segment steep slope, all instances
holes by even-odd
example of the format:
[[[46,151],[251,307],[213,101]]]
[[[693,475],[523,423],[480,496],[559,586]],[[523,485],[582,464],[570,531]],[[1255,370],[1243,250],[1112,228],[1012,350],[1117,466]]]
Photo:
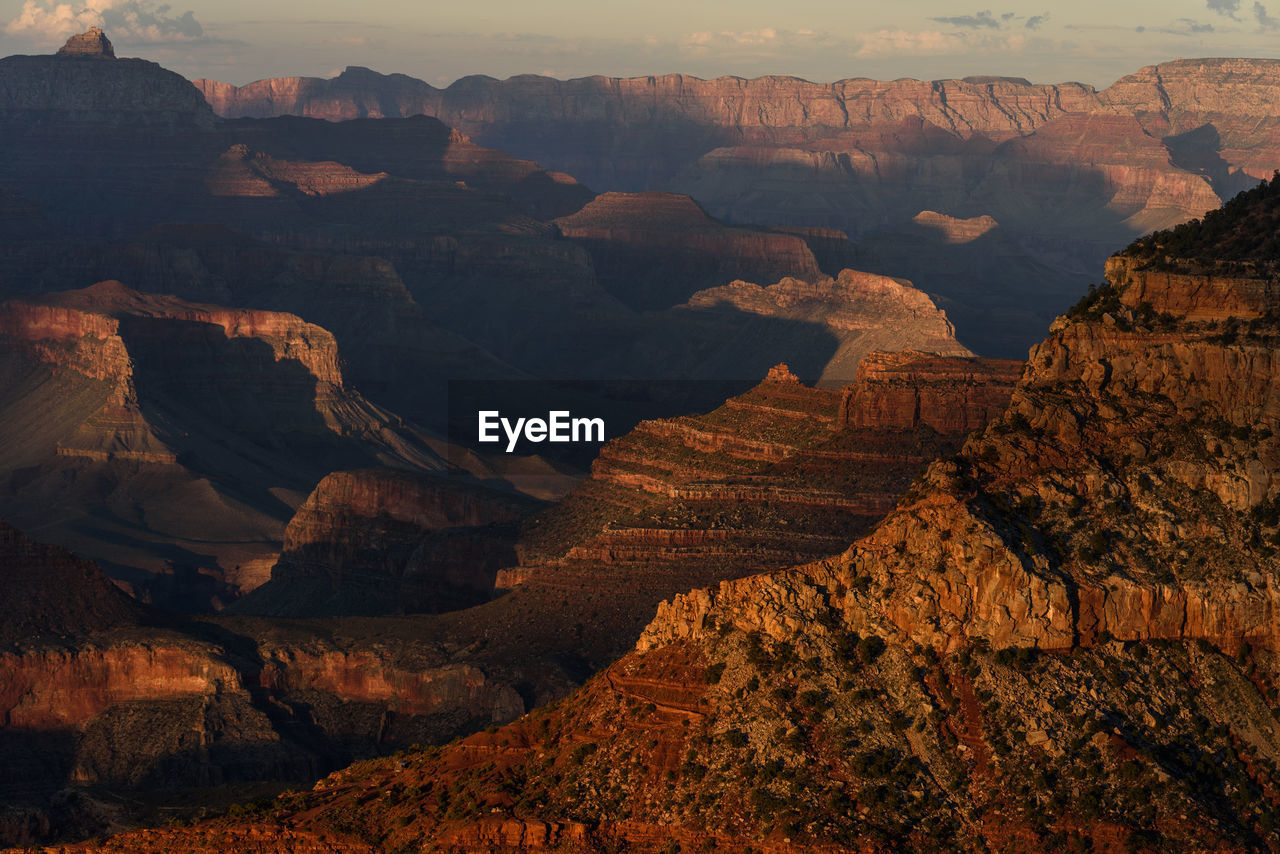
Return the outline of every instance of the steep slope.
[[[492,597],[497,570],[515,561],[516,522],[537,506],[517,495],[487,490],[461,480],[376,469],[333,473],[324,478],[294,515],[285,531],[282,552],[267,583],[231,608],[236,613],[315,617],[336,614],[376,614],[450,611],[485,602]]]
[[[112,585],[97,566],[56,547],[37,543],[0,523],[0,587],[7,611],[0,638],[0,762],[8,770],[0,785],[0,845],[30,845],[46,839],[75,838],[169,816],[193,814],[202,809],[300,784],[354,759],[511,719],[525,708],[512,687],[495,684],[477,667],[448,661],[449,651],[405,633],[379,629],[375,642],[358,627],[286,628],[253,622],[195,623],[167,618],[138,604]]]
[[[953,458],[936,462],[877,529],[838,558],[691,592],[663,605],[633,653],[560,706],[396,768],[380,763],[352,768],[280,812],[292,828],[335,827],[384,846],[425,845],[427,850],[591,850],[605,844],[657,851],[666,841],[739,850],[1031,850],[1248,851],[1280,848],[1274,817],[1280,770],[1275,531],[1277,297],[1268,245],[1280,184],[1274,181],[1207,219],[1137,243],[1107,266],[1110,282],[1080,303],[1035,350],[1007,409]],[[1216,234],[1231,235],[1243,260],[1179,254]],[[374,806],[365,795],[394,781],[412,796]]]
[[[679,75],[628,79],[466,78],[442,90],[405,77],[352,68],[332,80],[292,78],[234,87],[196,81],[221,115],[311,115],[332,119],[369,115],[431,114],[486,143],[574,174],[599,190],[662,190],[691,195],[711,215],[732,223],[836,229],[876,245],[879,231],[899,234],[922,209],[960,218],[991,216],[1004,226],[1009,263],[956,289],[914,270],[875,269],[912,278],[925,290],[955,300],[962,338],[989,355],[1021,356],[1109,253],[1141,233],[1197,217],[1280,165],[1280,139],[1271,107],[1279,92],[1276,60],[1194,59],[1149,66],[1099,92],[1080,84],[1038,85],[1011,78],[882,82],[858,79],[821,84],[783,77],[705,80]],[[1064,281],[1047,290],[1028,286],[1027,272],[1054,269],[1063,258],[1075,259]],[[969,261],[962,249],[934,248],[941,269],[965,269]],[[993,313],[982,291],[987,282],[1009,307]]]
[[[916,350],[961,356],[973,355],[954,338],[955,331],[946,314],[925,294],[906,281],[845,268],[834,278],[823,276],[810,282],[789,277],[765,286],[739,280],[695,293],[687,302],[652,318],[627,358],[633,363],[650,365],[657,375],[700,380],[733,379],[766,373],[773,359],[784,358],[798,376],[830,388],[854,381],[860,360],[872,351]]]
[[[141,606],[111,583],[96,565],[77,558],[58,548],[34,542],[4,522],[0,522],[0,593],[7,604],[4,623],[0,635],[0,644],[6,645],[48,636],[78,635],[137,622],[142,612]]]
[[[572,215],[555,220],[562,234],[588,248],[601,284],[623,302],[639,310],[663,309],[682,303],[698,291],[736,280],[773,281],[788,275],[811,281],[823,275],[811,250],[802,236],[728,227],[707,216],[690,197],[650,192],[632,194],[610,193],[599,196]]]
[[[276,551],[291,505],[325,473],[346,463],[375,461],[408,469],[441,469],[445,464],[424,438],[344,385],[336,342],[328,332],[291,315],[216,307],[137,293],[116,282],[103,282],[86,289],[0,304],[0,363],[7,379],[0,421],[5,439],[0,459],[8,485],[0,502],[11,518],[48,539],[110,561],[144,596],[221,602],[262,582]]]

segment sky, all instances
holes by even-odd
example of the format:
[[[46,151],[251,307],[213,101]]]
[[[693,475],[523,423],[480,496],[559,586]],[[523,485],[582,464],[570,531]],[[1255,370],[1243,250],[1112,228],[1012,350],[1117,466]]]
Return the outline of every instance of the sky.
[[[53,52],[71,34],[97,24],[105,29],[120,56],[142,56],[192,78],[205,77],[238,84],[273,76],[334,76],[349,64],[408,74],[441,87],[472,73],[503,78],[524,72],[567,78],[591,75],[634,76],[682,72],[702,77],[792,75],[822,83],[852,77],[937,79],[978,74],[1018,76],[1037,82],[1079,81],[1102,87],[1143,66],[1170,59],[1215,56],[1280,58],[1280,0],[1214,0],[1022,2],[975,6],[925,0],[866,5],[840,0],[462,0],[181,0],[0,0],[0,55]]]

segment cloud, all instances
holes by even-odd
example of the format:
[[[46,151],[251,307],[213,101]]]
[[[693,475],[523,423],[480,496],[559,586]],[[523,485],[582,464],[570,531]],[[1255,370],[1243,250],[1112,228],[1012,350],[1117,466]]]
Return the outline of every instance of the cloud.
[[[1204,23],[1200,23],[1192,19],[1185,18],[1181,18],[1176,22],[1182,26],[1182,29],[1176,31],[1191,34],[1198,34],[1215,32],[1212,24]]]
[[[688,34],[685,39],[686,45],[694,47],[708,47],[714,45],[759,46],[769,45],[779,42],[780,38],[779,32],[771,27],[762,29],[746,31],[698,32]]]
[[[1280,28],[1280,21],[1270,15],[1266,7],[1261,2],[1254,2],[1252,9],[1254,16],[1258,23],[1260,30],[1274,30]]]
[[[1207,0],[1207,8],[1211,11],[1234,20],[1239,20],[1238,15],[1241,0]]]
[[[1000,21],[995,18],[989,10],[983,10],[971,15],[965,15],[945,17],[936,17],[929,19],[935,22],[960,27],[977,29],[982,28],[1000,29],[1001,25]]]
[[[1043,14],[1029,17],[1025,23],[1026,29],[1036,30],[1050,19],[1050,15],[1047,11]]]
[[[1190,36],[1200,36],[1219,32],[1211,23],[1202,23],[1190,18],[1180,18],[1166,26],[1147,26],[1141,25],[1134,27],[1132,31],[1139,34],[1148,33],[1175,36],[1183,38]],[[1082,27],[1073,27],[1077,29],[1086,29]]]
[[[128,43],[161,43],[179,41],[188,42],[201,39],[204,35],[203,28],[190,10],[176,16],[171,13],[172,7],[166,4],[157,5],[151,0],[81,0],[75,3],[61,3],[50,0],[26,0],[19,14],[4,26],[5,34],[41,42],[54,43],[94,25],[104,29],[110,38]]]
[[[965,39],[957,34],[934,31],[912,32],[901,30],[882,30],[877,32],[866,34],[855,55],[863,58],[875,56],[932,54],[954,52],[964,47]]]

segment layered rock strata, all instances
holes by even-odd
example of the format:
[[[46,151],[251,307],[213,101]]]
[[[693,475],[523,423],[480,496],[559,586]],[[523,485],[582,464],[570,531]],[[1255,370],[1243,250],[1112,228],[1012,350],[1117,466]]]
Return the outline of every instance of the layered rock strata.
[[[140,294],[116,282],[105,282],[86,289],[0,304],[0,360],[10,383],[0,422],[6,438],[1,459],[10,479],[3,507],[19,524],[39,526],[41,536],[117,563],[117,571],[143,595],[166,599],[170,583],[186,607],[225,601],[261,582],[257,567],[278,552],[291,490],[306,490],[339,460],[380,462],[405,468],[440,469],[444,464],[423,438],[346,386],[334,337],[324,329],[287,314],[220,307]],[[51,520],[44,508],[56,498],[60,516]],[[270,450],[286,436],[290,450]],[[190,576],[185,594],[179,579]]]
[[[659,851],[654,826],[682,845],[773,850],[1020,850],[1061,846],[1173,851],[1271,850],[1280,842],[1271,816],[1280,790],[1280,668],[1274,619],[1277,560],[1275,338],[1280,335],[1266,277],[1218,259],[1223,278],[1206,273],[1213,255],[1179,258],[1175,252],[1220,228],[1262,247],[1280,187],[1264,185],[1222,215],[1138,242],[1108,267],[1112,279],[1063,317],[1032,355],[1007,407],[952,458],[935,462],[878,527],[838,557],[694,591],[663,605],[635,650],[573,698],[498,732],[418,756],[405,767],[405,786],[440,780],[406,806],[357,807],[399,771],[384,764],[351,769],[279,813],[319,830],[335,815],[362,828],[353,843],[422,834],[430,849],[533,851],[607,844]],[[394,830],[404,810],[413,810],[414,831]],[[516,794],[501,782],[513,778],[537,782]]]
[[[285,531],[282,555],[271,571],[271,581],[232,609],[239,613],[298,615],[414,613],[454,610],[487,601],[492,596],[497,569],[515,561],[516,522],[536,506],[533,502],[473,485],[460,478],[431,477],[387,470],[359,470],[333,473],[323,479],[294,515]]]

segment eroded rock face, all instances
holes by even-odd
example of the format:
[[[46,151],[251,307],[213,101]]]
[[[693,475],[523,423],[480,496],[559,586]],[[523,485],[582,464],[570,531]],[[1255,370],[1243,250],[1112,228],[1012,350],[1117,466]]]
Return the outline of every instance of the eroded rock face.
[[[62,57],[115,59],[114,47],[101,29],[95,26],[84,33],[71,36],[56,55]]]
[[[599,190],[662,190],[691,195],[712,216],[736,223],[841,230],[859,243],[858,254],[826,270],[847,266],[911,278],[922,290],[942,298],[966,345],[984,354],[1020,358],[1077,295],[1107,255],[1139,234],[1199,216],[1270,173],[1280,159],[1280,126],[1274,118],[1278,87],[1275,60],[1205,59],[1171,62],[1142,69],[1100,92],[1078,84],[1044,86],[1007,78],[881,82],[855,79],[820,85],[790,78],[700,80],[684,76],[560,81],[522,75],[505,81],[469,77],[442,91],[408,78],[352,69],[332,80],[293,78],[232,87],[197,80],[222,115],[301,114],[332,118],[416,113],[436,116],[480,141],[568,172]],[[1002,228],[979,235],[977,223],[965,226],[963,241],[948,233],[959,226],[915,223],[922,210],[959,221],[994,219]],[[914,253],[918,230],[936,238]]]
[[[0,638],[0,761],[10,771],[0,788],[0,844],[22,845],[94,833],[113,820],[131,820],[94,797],[98,790],[150,792],[308,781],[354,759],[512,719],[525,711],[524,701],[508,681],[494,678],[476,664],[451,661],[448,652],[415,637],[336,643],[326,632],[284,631],[270,624],[249,621],[193,622],[157,614],[116,589],[97,566],[54,546],[42,545],[0,522],[0,589],[8,613]]]
[[[591,477],[562,502],[534,519],[520,545],[521,566],[499,575],[499,585],[514,584],[588,565],[665,569],[667,573],[715,568],[725,578],[821,556],[881,518],[928,458],[958,448],[968,431],[980,427],[1007,404],[1021,364],[906,352],[867,355],[856,384],[838,392],[804,386],[785,364],[775,366],[759,386],[705,415],[642,422],[633,431],[605,446],[592,466]]]
[[[4,498],[4,507],[21,524],[39,524],[41,535],[89,555],[150,571],[124,575],[141,595],[162,599],[177,595],[185,608],[220,604],[262,582],[259,564],[274,559],[289,508],[278,489],[307,489],[335,460],[380,461],[405,468],[432,469],[443,464],[420,435],[401,427],[344,383],[337,344],[330,333],[293,315],[192,303],[172,297],[139,294],[114,281],[88,288],[0,304],[0,355],[9,381],[2,422],[8,438],[0,458],[5,472],[23,471]],[[203,549],[158,549],[155,542],[203,541]],[[280,436],[290,436],[291,448],[264,460],[263,455]],[[61,520],[49,524],[49,496],[57,496]],[[188,575],[189,590],[169,580]]]
[[[712,219],[690,197],[649,191],[645,193],[608,193],[600,196],[570,216],[555,220],[563,234],[588,248],[602,284],[623,302],[637,309],[662,309],[684,302],[697,291],[732,280],[773,281],[785,275],[812,281],[823,276],[816,259],[802,236],[728,227]]]
[[[8,604],[0,642],[8,644],[50,636],[78,635],[136,622],[142,610],[138,604],[112,584],[95,564],[75,557],[62,549],[35,542],[4,522],[0,522],[0,591]]]
[[[824,338],[830,342],[816,380],[827,388],[856,380],[858,364],[868,353],[878,350],[891,351],[911,349],[948,355],[972,355],[954,339],[954,329],[944,313],[929,297],[906,281],[847,269],[834,278],[824,277],[811,282],[789,277],[767,287],[742,281],[697,292],[682,309],[714,316],[760,318],[761,326],[775,325],[781,330],[806,328],[813,345],[821,347]],[[805,373],[813,371],[813,362],[806,358]]]
[[[1089,849],[1140,836],[1162,851],[1247,850],[1275,844],[1269,815],[1280,768],[1280,681],[1275,592],[1280,571],[1280,419],[1275,400],[1279,308],[1269,288],[1280,179],[1205,220],[1137,242],[1109,267],[1114,279],[1063,317],[1031,356],[1005,408],[952,458],[935,461],[878,526],[838,556],[693,591],[665,602],[630,654],[564,703],[491,735],[415,758],[411,780],[432,780],[484,755],[496,764],[492,780],[461,784],[483,807],[461,814],[427,806],[427,828],[480,851],[500,819],[588,822],[598,837],[639,850],[661,850],[646,830],[660,822],[669,838],[721,846],[852,852],[890,845],[909,850],[1009,850],[1070,840]],[[383,762],[334,777],[293,813],[326,827],[326,813],[396,834],[397,810],[359,807],[397,771]],[[526,801],[502,798],[498,779],[539,779],[539,793]],[[538,851],[542,842],[513,827],[507,851]],[[1232,256],[1178,256],[1186,246],[1232,247]],[[774,846],[783,815],[791,841]],[[1221,801],[1224,784],[1249,795]]]
[[[890,427],[909,429],[926,425],[942,433],[959,437],[982,427],[1007,406],[1010,394],[1023,369],[1023,363],[1011,360],[941,357],[906,350],[898,353],[873,353],[865,357],[860,364],[856,383],[843,392],[839,423],[855,428]]]
[[[494,492],[453,477],[416,475],[388,470],[358,470],[330,474],[321,481],[289,522],[280,559],[272,570],[271,582],[232,609],[239,613],[309,616],[336,614],[410,613],[447,611],[481,603],[491,598],[498,569],[515,561],[516,522],[535,506],[517,495]]]
[[[1030,131],[1049,119],[1090,101],[1094,90],[1083,85],[1039,86],[1011,80],[972,82],[963,80],[882,82],[860,79],[821,84],[788,77],[769,76],[751,80],[729,77],[707,80],[679,74],[624,79],[595,77],[564,81],[524,74],[504,81],[480,77],[464,78],[443,91],[401,75],[383,76],[361,68],[352,68],[330,81],[313,78],[268,79],[237,88],[206,80],[195,81],[224,116],[309,115],[331,119],[386,115],[388,106],[398,115],[431,114],[469,133],[482,124],[544,122],[585,125],[609,117],[622,124],[710,125],[770,138],[785,135],[802,138],[804,127],[844,128],[852,124],[893,123],[910,116],[924,118],[942,127],[996,137]],[[360,100],[379,89],[398,89],[401,99],[383,101],[380,113]]]

